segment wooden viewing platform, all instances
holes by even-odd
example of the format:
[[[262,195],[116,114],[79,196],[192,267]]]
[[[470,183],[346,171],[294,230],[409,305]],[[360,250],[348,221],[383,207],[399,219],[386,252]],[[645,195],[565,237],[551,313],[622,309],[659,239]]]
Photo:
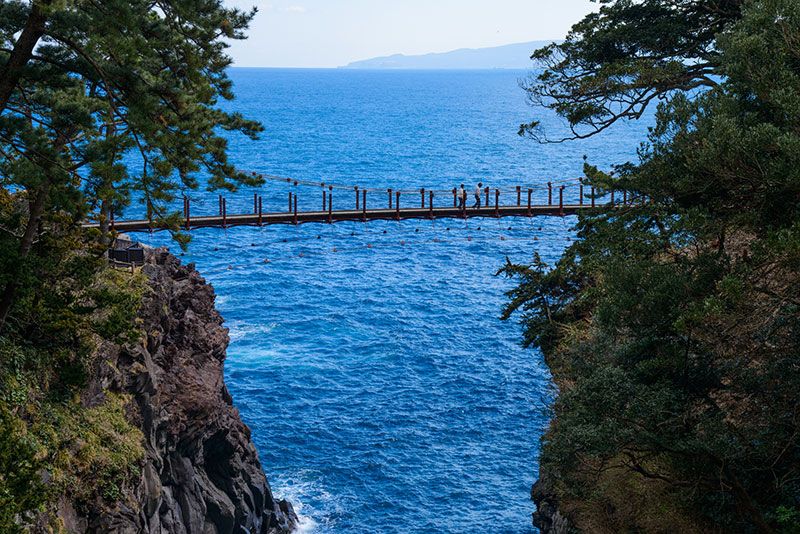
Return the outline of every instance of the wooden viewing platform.
[[[516,187],[516,203],[509,205],[500,205],[500,190],[494,190],[493,204],[489,205],[490,191],[486,187],[485,194],[486,202],[477,208],[468,207],[464,208],[457,207],[456,191],[453,190],[453,206],[436,206],[434,202],[434,192],[420,189],[417,207],[401,207],[401,193],[389,190],[388,207],[384,209],[371,209],[367,207],[367,191],[356,189],[355,209],[337,210],[333,208],[333,193],[323,192],[322,210],[298,211],[297,195],[290,192],[287,212],[264,212],[262,197],[255,193],[253,197],[253,211],[245,214],[228,214],[226,198],[219,195],[219,214],[212,215],[192,216],[190,200],[185,197],[181,227],[187,230],[202,228],[225,228],[238,226],[293,225],[308,223],[333,223],[345,221],[365,222],[378,220],[441,219],[495,218],[514,217],[559,216],[574,215],[581,211],[601,206],[617,205],[612,192],[609,202],[601,204],[596,201],[594,187],[588,197],[584,197],[583,185],[580,186],[580,195],[577,202],[566,203],[564,199],[564,186],[559,187],[557,193],[558,199],[555,203],[553,188],[548,184],[548,204],[534,204],[532,198],[532,189],[527,189],[527,202],[523,201],[522,188]],[[164,228],[151,219],[129,220],[115,220],[113,212],[109,223],[112,229],[124,232],[160,230]],[[99,228],[99,222],[84,223],[84,228]],[[626,193],[620,200],[619,205],[627,205],[630,201]]]

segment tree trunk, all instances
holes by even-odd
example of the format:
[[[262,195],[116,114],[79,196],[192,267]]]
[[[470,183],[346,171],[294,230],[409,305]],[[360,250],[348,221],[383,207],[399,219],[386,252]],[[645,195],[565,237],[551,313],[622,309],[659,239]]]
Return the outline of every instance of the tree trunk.
[[[29,205],[29,217],[25,232],[20,243],[20,251],[17,263],[17,275],[22,262],[28,257],[38,233],[38,229],[45,206],[49,195],[50,183],[49,178],[36,190],[34,199]],[[5,287],[0,298],[0,332],[4,328],[8,315],[14,303],[18,286],[18,282],[15,276]]]
[[[111,245],[110,232],[111,201],[103,200],[101,203],[101,214],[99,223],[99,227],[101,235],[101,242],[106,245]]]
[[[33,52],[38,42],[44,33],[46,18],[41,5],[50,3],[34,1],[26,23],[19,36],[7,63],[0,71],[0,114],[4,113],[12,94],[22,75],[24,68],[33,56]]]
[[[732,470],[725,464],[724,469],[725,477],[731,484],[734,495],[742,510],[743,514],[748,516],[757,530],[761,534],[772,534],[774,531],[767,523],[762,514],[757,508],[755,504]]]

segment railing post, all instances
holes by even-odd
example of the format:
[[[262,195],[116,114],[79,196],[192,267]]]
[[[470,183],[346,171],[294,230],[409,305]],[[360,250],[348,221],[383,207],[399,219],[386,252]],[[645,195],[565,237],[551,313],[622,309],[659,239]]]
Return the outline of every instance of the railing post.
[[[219,205],[219,215],[222,216],[223,208],[223,198],[221,194],[220,194],[218,199]]]
[[[485,207],[488,209],[490,204],[489,197],[490,188],[488,186],[486,187],[485,188]]]
[[[495,192],[495,216],[499,218],[499,201],[500,191],[498,187]]]
[[[227,227],[227,209],[226,200],[223,196],[222,201],[222,210],[223,224],[223,228],[226,229]]]
[[[532,188],[528,188],[528,197],[527,201],[528,217],[532,217],[532,196],[533,190]]]
[[[110,226],[112,231],[115,230],[115,217],[113,207],[109,207]]]
[[[360,187],[356,186],[354,188],[356,200],[356,210],[357,212],[360,208],[359,201],[359,188]]]
[[[563,195],[565,187],[563,184],[559,189],[559,215],[563,217],[564,215],[564,206]]]
[[[258,194],[254,192],[253,197],[253,212],[254,214],[257,213],[258,198]]]
[[[625,206],[627,205],[628,197],[627,190],[624,190],[623,193],[623,206]]]
[[[453,195],[453,207],[456,208],[457,208],[458,204],[457,203],[457,189],[455,188],[454,187],[452,191]]]
[[[323,199],[322,205],[322,209],[323,213],[327,211],[327,191],[323,190],[323,195],[322,199]]]
[[[332,185],[329,190],[328,199],[328,223],[332,225],[333,219],[332,221],[333,202]]]
[[[190,203],[190,199],[187,197],[185,200],[186,204],[185,215],[185,221],[186,231],[190,230],[190,224],[191,216],[190,209],[191,211]]]
[[[367,191],[366,189],[362,191],[362,210],[363,208],[362,215],[363,221],[366,222],[367,218],[366,214],[367,210]]]
[[[433,210],[434,210],[433,206],[434,192],[430,190],[429,195],[429,202],[430,218],[433,219]]]
[[[611,206],[614,207],[615,205],[615,191],[612,190],[611,193]]]
[[[396,220],[400,221],[400,200],[401,192],[397,190],[396,195],[396,203],[395,201],[396,209]]]
[[[579,205],[582,207],[584,204],[584,185],[581,181],[579,188],[580,189],[579,194]]]
[[[548,206],[551,206],[553,202],[552,201],[552,183],[550,182],[548,182]]]
[[[291,213],[292,211],[293,203],[292,198],[293,200],[293,194],[294,193],[290,192],[288,194],[288,212]]]
[[[391,210],[393,206],[392,201],[393,203],[392,192],[392,188],[388,189],[388,206],[389,210]]]
[[[420,189],[421,197],[421,208],[424,209],[425,207],[425,189],[423,188]]]
[[[258,225],[262,227],[263,221],[263,205],[262,198],[259,194],[258,201]]]
[[[596,198],[595,187],[593,186],[591,186],[591,207],[594,208],[596,207]]]
[[[521,205],[521,186],[516,186],[517,198],[517,207],[520,207]]]
[[[298,213],[297,198],[297,194],[295,194],[293,200],[293,210],[294,214],[293,215],[293,219],[294,225],[298,225]]]

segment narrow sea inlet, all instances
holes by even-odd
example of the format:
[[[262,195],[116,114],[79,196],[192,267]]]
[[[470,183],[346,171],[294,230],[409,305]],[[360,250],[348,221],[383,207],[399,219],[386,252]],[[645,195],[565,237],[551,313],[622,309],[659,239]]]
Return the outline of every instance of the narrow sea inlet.
[[[193,262],[217,291],[217,304],[231,333],[226,381],[245,422],[249,425],[275,494],[296,504],[309,532],[531,532],[529,489],[536,476],[539,438],[548,422],[546,408],[552,393],[548,371],[539,352],[521,349],[519,325],[498,320],[511,283],[494,275],[507,259],[523,263],[537,253],[552,264],[573,238],[574,219],[552,217],[530,219],[409,221],[197,230],[183,261]],[[267,130],[259,142],[231,138],[232,160],[241,169],[315,181],[374,188],[453,188],[463,183],[470,193],[479,180],[494,189],[535,186],[581,176],[584,153],[599,167],[633,158],[646,124],[624,125],[583,143],[543,146],[516,136],[518,124],[533,118],[518,83],[525,71],[376,72],[372,71],[232,69],[237,99],[228,106],[264,123]],[[267,210],[285,210],[287,193],[295,190],[301,205],[318,207],[323,190],[270,183],[260,190]],[[242,212],[252,205],[252,189],[228,195],[228,210]],[[192,201],[210,213],[215,210],[216,194],[195,192]],[[138,234],[133,237],[151,245],[169,244],[167,234]],[[343,193],[335,202],[355,202]],[[550,132],[559,125],[545,116]]]

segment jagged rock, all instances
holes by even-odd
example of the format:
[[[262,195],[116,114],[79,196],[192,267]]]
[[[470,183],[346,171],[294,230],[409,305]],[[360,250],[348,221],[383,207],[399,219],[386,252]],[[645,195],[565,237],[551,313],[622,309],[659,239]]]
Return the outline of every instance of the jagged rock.
[[[145,296],[140,315],[145,336],[141,343],[123,347],[108,343],[100,347],[102,364],[81,399],[88,407],[102,402],[104,391],[124,392],[132,396],[129,420],[143,432],[146,455],[139,480],[131,483],[118,503],[99,503],[78,514],[69,502],[60,505],[62,523],[77,531],[110,533],[149,532],[169,534],[286,534],[295,527],[297,519],[290,503],[275,501],[250,437],[250,431],[242,422],[223,381],[223,364],[229,339],[220,316],[214,307],[214,291],[191,265],[184,265],[165,250],[149,251],[144,270],[152,290]]]
[[[533,515],[533,523],[535,527],[539,528],[542,534],[570,534],[575,532],[568,519],[560,513],[558,500],[549,483],[547,476],[544,473],[537,482],[532,486],[531,493],[531,498],[535,503],[537,510]]]

